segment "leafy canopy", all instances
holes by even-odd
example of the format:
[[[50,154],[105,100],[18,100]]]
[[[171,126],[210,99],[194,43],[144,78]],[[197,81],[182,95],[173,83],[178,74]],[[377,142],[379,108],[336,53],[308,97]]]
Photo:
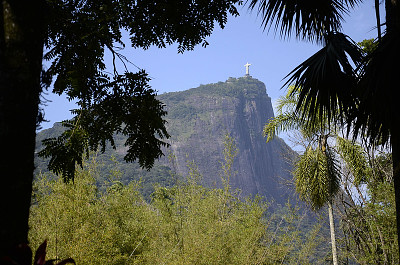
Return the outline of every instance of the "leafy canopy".
[[[76,116],[68,121],[63,122],[67,129],[60,137],[43,141],[45,148],[38,154],[44,157],[51,157],[49,168],[57,173],[61,173],[68,179],[73,179],[76,163],[82,165],[83,157],[91,150],[95,151],[100,145],[103,151],[108,142],[114,147],[113,135],[117,133],[129,136],[125,144],[128,148],[125,158],[128,162],[138,160],[141,166],[147,168],[153,167],[154,159],[162,155],[161,147],[167,144],[162,140],[169,137],[166,130],[164,117],[166,113],[161,102],[156,99],[156,91],[148,86],[149,79],[145,71],[140,69],[136,74],[130,71],[128,65],[133,63],[119,52],[128,44],[124,39],[125,32],[129,35],[129,41],[132,48],[148,48],[153,45],[162,48],[173,43],[178,43],[178,52],[193,49],[197,44],[208,45],[206,39],[211,33],[216,23],[223,28],[229,15],[239,15],[235,6],[240,0],[195,0],[191,1],[181,0],[143,1],[119,0],[47,0],[46,34],[44,59],[51,64],[42,74],[42,83],[47,89],[54,82],[52,91],[57,94],[66,94],[69,100],[76,100],[79,108],[71,112]],[[104,55],[108,51],[112,56],[112,70],[107,69]],[[117,67],[120,62],[123,66],[122,70]]]

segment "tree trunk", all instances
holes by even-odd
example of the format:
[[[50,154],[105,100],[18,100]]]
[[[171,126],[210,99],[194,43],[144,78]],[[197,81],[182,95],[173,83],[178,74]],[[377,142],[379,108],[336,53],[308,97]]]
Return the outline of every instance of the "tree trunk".
[[[334,221],[333,212],[333,208],[331,200],[330,202],[329,200],[328,205],[329,220],[330,228],[331,239],[332,253],[333,265],[338,265],[337,254],[336,242],[335,235]]]
[[[0,116],[0,174],[2,189],[0,193],[0,257],[7,255],[8,251],[16,245],[22,243],[27,243],[28,237],[28,221],[31,198],[34,163],[34,157],[36,122],[38,113],[39,96],[41,91],[40,78],[42,63],[44,36],[44,0],[3,0],[0,4]]]
[[[391,33],[394,32],[399,33],[400,28],[400,5],[399,0],[387,0],[385,1],[386,21],[386,29],[387,33]]]
[[[398,86],[397,81],[393,86],[393,96],[390,100],[391,106],[391,114],[390,139],[392,147],[393,173],[394,190],[395,194],[396,210],[397,236],[397,241],[399,248],[400,246],[400,130],[399,128],[400,124],[397,92]],[[400,34],[400,4],[398,0],[385,0],[386,18],[386,28],[387,34]],[[398,53],[392,56],[400,57]],[[400,260],[400,249],[398,248],[399,252],[399,262]],[[398,78],[398,74],[397,76],[393,78]]]
[[[375,0],[375,9],[377,25],[378,39],[379,43],[381,40],[381,28],[380,15],[379,0]]]
[[[331,238],[332,254],[333,265],[338,265],[337,256],[337,252],[335,236],[334,221],[333,212],[332,199],[333,195],[332,193],[332,189],[330,189],[330,192],[331,198],[328,202],[328,210],[329,218],[330,230]],[[321,150],[326,154],[327,150],[327,143],[328,135],[320,135],[320,137],[319,141]]]
[[[400,123],[400,119],[399,115],[400,111],[398,97],[394,96],[390,99],[391,113],[391,119],[390,130],[391,136],[390,138],[392,150],[393,176],[395,194],[397,229],[397,234],[398,238],[399,262],[400,260],[400,128],[399,130]],[[400,34],[400,4],[399,0],[385,0],[386,18],[386,28],[387,34]],[[391,77],[394,82],[388,82],[393,85],[392,87],[393,95],[397,95],[398,83],[398,73],[399,75],[398,67],[393,69],[397,69],[393,77],[393,71]],[[399,51],[397,50],[397,54],[393,54],[398,59],[400,58]],[[393,67],[389,65],[388,68]]]

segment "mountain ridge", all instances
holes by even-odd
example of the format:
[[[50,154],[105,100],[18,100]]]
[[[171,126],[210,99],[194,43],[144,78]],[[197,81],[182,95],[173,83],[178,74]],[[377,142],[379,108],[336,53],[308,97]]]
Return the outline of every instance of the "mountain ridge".
[[[293,157],[294,153],[279,137],[267,144],[262,135],[262,129],[266,122],[274,116],[272,105],[264,83],[249,76],[237,78],[229,78],[224,82],[204,85],[179,92],[173,92],[161,94],[157,97],[163,102],[168,113],[166,117],[167,123],[167,129],[171,137],[168,141],[170,147],[164,150],[165,156],[158,160],[155,165],[156,171],[164,176],[164,180],[170,178],[171,166],[168,156],[172,153],[175,160],[174,170],[180,175],[186,175],[188,172],[187,161],[194,161],[203,177],[203,184],[210,187],[221,187],[221,163],[223,159],[223,138],[227,133],[234,139],[239,150],[232,169],[237,172],[230,180],[230,184],[233,189],[241,189],[244,196],[259,194],[280,203],[285,203],[291,190],[279,182],[289,180],[291,168],[283,156]],[[139,177],[148,176],[152,174],[139,169],[135,164],[124,164],[118,166],[126,182]],[[107,156],[114,155],[117,161],[121,161],[124,153],[123,137],[116,135],[117,151],[108,150],[101,156],[105,162]],[[38,134],[38,141],[51,135],[50,131],[46,130]],[[38,160],[39,168],[43,169],[43,161]],[[173,181],[169,179],[163,184],[172,185]],[[59,132],[60,128],[52,129]],[[40,147],[39,141],[36,147]]]

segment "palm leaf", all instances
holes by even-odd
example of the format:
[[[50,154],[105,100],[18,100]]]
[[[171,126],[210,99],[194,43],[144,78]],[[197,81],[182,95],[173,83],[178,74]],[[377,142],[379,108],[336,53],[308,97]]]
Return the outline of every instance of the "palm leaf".
[[[359,68],[361,77],[358,83],[356,93],[359,103],[350,116],[349,121],[354,123],[354,136],[363,135],[368,135],[371,141],[377,144],[388,143],[393,126],[398,126],[399,122],[392,122],[398,118],[398,99],[395,88],[398,86],[398,78],[399,74],[398,65],[400,61],[400,35],[392,32],[384,35],[377,47],[364,61]]]
[[[328,195],[330,200],[337,194],[340,189],[340,178],[341,180],[340,172],[337,159],[336,158],[331,148],[330,149],[328,145],[326,152],[325,153],[325,157],[327,165],[327,178],[328,186],[327,184],[328,191]]]
[[[277,101],[276,110],[277,108],[277,113],[281,114],[282,113],[285,111],[290,112],[294,112],[297,104],[298,98],[297,100],[298,94],[297,92],[296,94],[295,87],[293,86],[289,86],[287,92],[285,96],[281,96]]]
[[[354,177],[354,181],[357,186],[362,182],[366,180],[367,172],[367,160],[365,156],[365,152],[361,146],[353,142],[348,140],[341,137],[337,137],[337,149],[339,154],[344,161]]]
[[[264,127],[263,132],[263,136],[267,138],[266,142],[268,142],[274,138],[275,136],[281,132],[283,132],[298,128],[299,126],[299,122],[300,122],[297,118],[293,113],[283,113],[269,120],[269,121]]]
[[[267,124],[264,126],[263,133],[264,137],[267,137],[267,143],[271,140],[277,135],[282,132],[291,131],[289,130],[299,129],[302,135],[306,138],[312,138],[316,134],[325,134],[326,130],[331,128],[330,127],[326,118],[327,117],[321,117],[318,115],[315,116],[314,123],[308,123],[304,121],[303,117],[305,116],[304,113],[308,113],[309,109],[301,109],[298,111],[296,111],[296,107],[298,103],[298,97],[299,93],[297,89],[293,86],[289,86],[288,90],[286,95],[279,98],[277,102],[277,116],[269,120]]]
[[[313,150],[310,146],[300,158],[295,167],[294,175],[296,186],[296,190],[299,194],[300,198],[306,202],[315,210],[322,208],[327,202],[332,200],[332,198],[338,191],[340,187],[339,180],[339,173],[333,153],[328,149],[326,153],[319,149]]]
[[[265,29],[273,27],[275,32],[279,32],[281,36],[288,37],[294,32],[297,38],[313,41],[314,40],[321,41],[323,32],[334,31],[341,29],[342,14],[346,14],[350,8],[354,7],[361,0],[320,0],[316,1],[312,0],[248,0],[250,9],[256,9],[262,17],[262,23]]]
[[[362,53],[358,46],[344,34],[338,32],[327,34],[325,38],[326,42],[325,47],[298,66],[284,78],[288,79],[284,86],[288,84],[294,84],[295,90],[293,91],[299,93],[296,111],[301,112],[302,117],[308,124],[314,124],[319,117],[321,122],[327,120],[329,123],[338,119],[342,122],[345,112],[355,104],[353,97],[353,89],[356,85],[356,75],[351,65],[349,58],[357,65],[362,61]]]

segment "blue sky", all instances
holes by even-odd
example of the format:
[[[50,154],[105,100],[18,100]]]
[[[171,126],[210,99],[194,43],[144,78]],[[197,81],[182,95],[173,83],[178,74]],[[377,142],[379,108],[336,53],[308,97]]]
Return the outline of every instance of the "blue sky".
[[[210,45],[206,48],[199,46],[192,51],[188,51],[179,55],[175,44],[165,49],[153,47],[147,50],[133,49],[128,45],[123,54],[137,66],[146,70],[152,78],[149,84],[161,94],[167,92],[186,90],[203,84],[214,83],[224,81],[230,77],[242,77],[245,73],[245,63],[250,63],[250,75],[266,84],[268,94],[274,101],[286,91],[281,88],[284,83],[283,78],[294,68],[322,47],[315,44],[294,39],[284,40],[277,36],[272,31],[268,33],[261,26],[261,21],[256,12],[249,12],[246,7],[239,7],[240,17],[230,17],[224,29],[216,28],[213,33],[208,39]],[[356,42],[376,37],[374,1],[368,0],[351,12],[349,16],[345,16],[346,23],[344,25],[343,32],[348,35]],[[63,96],[52,95],[50,92],[46,97],[50,101],[45,108],[45,118],[50,121],[41,125],[45,129],[51,127],[55,122],[71,118],[69,110],[74,108],[74,104],[70,102]],[[137,71],[133,65],[131,71]]]

